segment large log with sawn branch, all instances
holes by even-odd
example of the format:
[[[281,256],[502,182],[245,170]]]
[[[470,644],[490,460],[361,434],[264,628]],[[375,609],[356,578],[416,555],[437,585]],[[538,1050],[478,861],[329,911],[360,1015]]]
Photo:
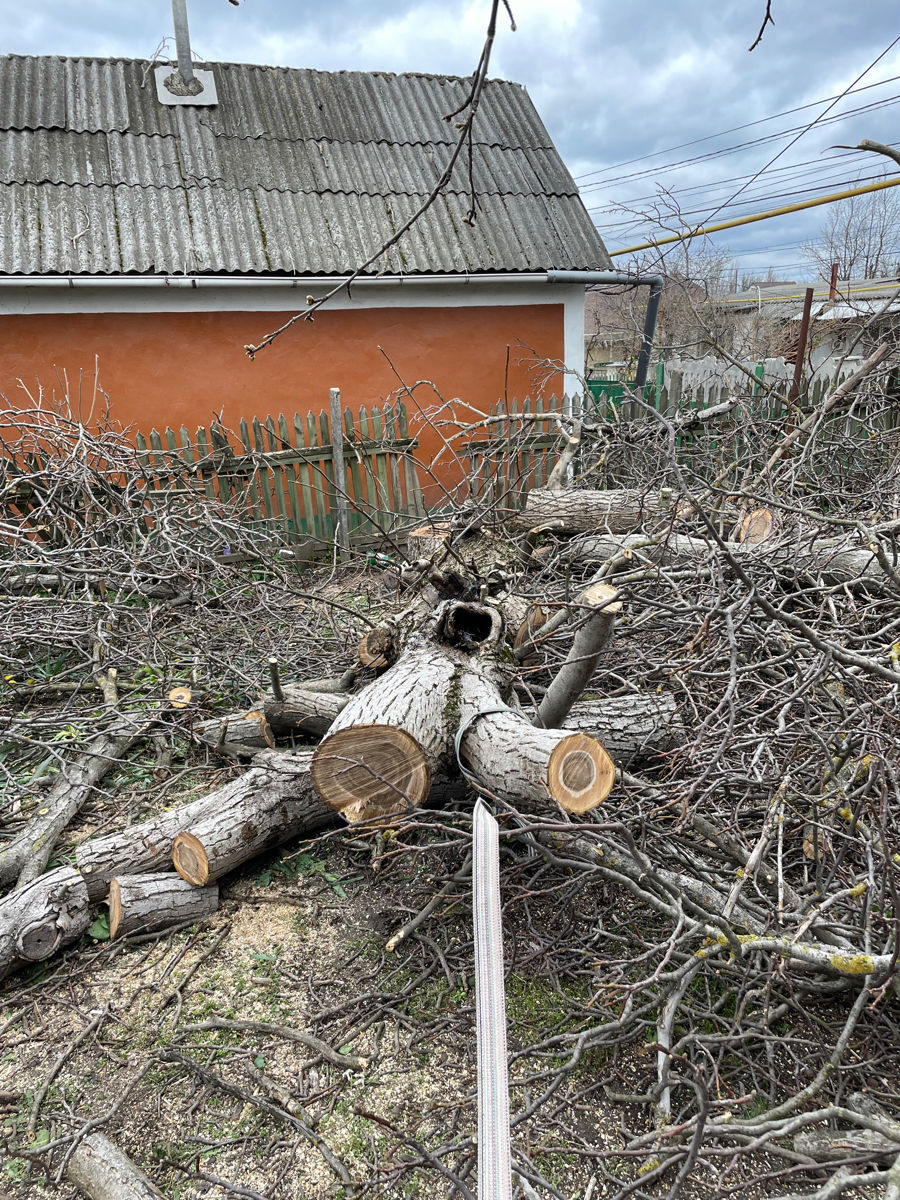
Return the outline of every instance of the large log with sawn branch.
[[[346,704],[314,754],[311,768],[314,786],[325,801],[352,822],[414,809],[425,802],[435,772],[464,768],[480,786],[505,799],[545,805],[554,801],[578,813],[601,803],[612,786],[614,767],[597,739],[563,730],[535,728],[524,714],[508,706],[512,683],[499,652],[505,623],[498,609],[489,605],[449,601],[443,604],[410,640],[395,664]]]
[[[543,527],[558,533],[573,534],[604,530],[612,533],[629,532],[675,512],[678,495],[671,489],[647,490],[631,489],[589,490],[563,489],[532,489],[527,496],[525,506],[512,520],[517,528],[528,531]]]

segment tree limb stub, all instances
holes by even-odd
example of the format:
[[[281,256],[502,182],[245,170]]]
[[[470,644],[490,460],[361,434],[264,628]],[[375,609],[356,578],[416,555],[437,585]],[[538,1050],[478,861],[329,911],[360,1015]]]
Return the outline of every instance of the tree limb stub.
[[[550,684],[537,710],[535,724],[546,728],[560,726],[584,691],[594,673],[600,653],[612,637],[617,613],[621,611],[622,604],[614,587],[602,583],[593,585],[584,592],[580,602],[589,609],[577,627],[567,658]]]

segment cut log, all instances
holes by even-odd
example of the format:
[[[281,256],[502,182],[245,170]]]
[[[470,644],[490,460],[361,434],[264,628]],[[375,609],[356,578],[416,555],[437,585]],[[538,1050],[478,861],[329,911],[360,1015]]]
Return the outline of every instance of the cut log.
[[[307,754],[297,755],[303,760],[299,773],[292,772],[291,762],[295,755],[265,751],[256,755],[250,769],[221,787],[189,804],[166,811],[121,831],[83,843],[76,849],[76,863],[84,879],[90,901],[99,901],[107,896],[113,876],[166,871],[170,867],[173,841],[180,832],[194,827],[220,812],[227,812],[247,794],[272,795],[276,804],[283,787],[298,787],[302,795],[306,795]]]
[[[727,550],[749,566],[754,563],[789,574],[808,574],[834,584],[853,583],[866,580],[881,581],[886,577],[873,551],[840,541],[823,540],[814,542],[781,540],[775,543],[767,539],[758,545],[747,542],[727,542]],[[591,564],[618,560],[615,565],[619,569],[637,565],[642,560],[660,564],[703,564],[721,553],[716,546],[701,538],[672,534],[656,539],[639,534],[621,535],[595,534],[574,539],[558,551],[563,561]]]
[[[279,756],[273,765],[254,766],[220,793],[219,803],[199,820],[186,827],[175,836],[172,845],[172,861],[180,876],[194,886],[204,886],[260,854],[289,840],[318,832],[336,821],[335,813],[313,792],[309,767],[311,755],[308,751]]]
[[[750,512],[741,521],[738,533],[738,541],[747,545],[758,545],[770,536],[774,527],[774,516],[771,510],[767,508],[760,508]]]
[[[415,528],[408,533],[407,538],[408,557],[412,562],[425,558],[433,558],[446,548],[447,539],[451,536],[451,528],[449,522],[439,522]]]
[[[314,787],[325,802],[352,822],[421,806],[427,796],[432,776],[446,758],[448,732],[444,708],[458,666],[437,647],[428,642],[405,652],[393,666],[346,704],[314,755],[311,768]]]
[[[645,524],[675,512],[677,496],[671,489],[648,491],[633,489],[552,491],[545,489],[532,489],[527,496],[524,509],[513,518],[516,528],[530,530],[538,526],[552,526],[555,532],[571,534],[604,530],[611,533],[632,532]]]
[[[204,918],[217,910],[219,901],[219,886],[195,887],[173,873],[114,877],[110,882],[109,905],[109,922],[111,939],[135,932],[150,932],[175,924]]]
[[[93,1133],[83,1139],[71,1155],[66,1165],[66,1176],[70,1182],[92,1200],[165,1200],[164,1194],[152,1182],[124,1153],[102,1134]]]
[[[200,740],[216,749],[223,745],[240,746],[250,751],[274,746],[276,738],[296,734],[320,736],[327,731],[335,717],[349,699],[348,694],[317,692],[295,685],[284,685],[282,689],[283,699],[279,701],[269,694],[254,710],[229,714],[196,724],[193,731]]]
[[[566,660],[552,681],[537,710],[535,724],[541,727],[556,727],[562,724],[574,704],[582,694],[594,673],[600,653],[612,637],[616,615],[623,608],[616,589],[610,585],[599,583],[586,589],[579,601],[587,609],[576,628],[575,635]]]
[[[165,811],[123,830],[84,842],[76,848],[76,864],[84,880],[90,901],[98,902],[107,896],[112,878],[118,875],[129,875],[164,871],[170,867],[172,843],[177,833],[216,811],[223,795],[240,783],[243,776],[184,806]]]
[[[7,895],[0,903],[0,978],[27,965],[45,960],[59,949],[80,937],[90,923],[88,892],[84,881],[77,871],[70,867],[59,867]]]
[[[607,797],[615,781],[615,766],[602,745],[593,737],[558,729],[535,728],[524,715],[503,705],[492,681],[473,669],[459,678],[460,761],[475,783],[486,791],[517,806],[524,804],[546,811],[548,799],[554,800],[570,813],[579,814],[593,809]]]
[[[595,700],[578,700],[563,723],[565,728],[576,729],[597,739],[615,763],[625,766],[676,748],[684,743],[684,724],[674,696],[669,693],[655,693],[620,696]]]

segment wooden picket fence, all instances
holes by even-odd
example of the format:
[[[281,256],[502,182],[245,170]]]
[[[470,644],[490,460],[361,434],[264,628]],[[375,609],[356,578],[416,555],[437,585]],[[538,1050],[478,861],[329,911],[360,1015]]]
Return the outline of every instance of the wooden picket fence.
[[[170,428],[135,437],[148,482],[146,494],[151,513],[165,507],[178,497],[202,496],[227,505],[243,520],[285,543],[310,540],[332,542],[336,530],[339,508],[334,465],[335,448],[329,411],[288,418],[283,414],[241,421],[237,433],[231,433],[219,422],[197,429],[193,437],[184,425],[177,433]],[[345,407],[339,437],[346,469],[346,504],[350,538],[358,542],[375,541],[425,512],[413,454],[417,442],[409,436],[406,410],[403,403],[383,408],[361,409],[355,414]]]
[[[742,397],[742,408],[734,422],[676,436],[676,457],[682,466],[724,467],[739,452],[751,466],[766,443],[757,441],[757,426],[765,438],[790,412],[784,400],[791,380],[767,376],[761,366],[750,379],[743,373],[732,379],[710,374],[705,378],[690,377],[678,368],[662,373],[644,389],[644,407],[620,394],[578,395],[497,402],[489,411],[489,419],[462,450],[468,461],[471,499],[482,506],[503,509],[521,509],[530,488],[544,486],[563,445],[558,419],[578,412],[587,422],[654,421],[652,410],[669,417],[715,406],[737,395]],[[862,393],[851,405],[827,418],[820,433],[824,450],[809,467],[823,482],[839,480],[846,486],[889,468],[900,458],[900,402],[877,391],[871,398]],[[608,452],[587,439],[575,465],[576,472],[590,476],[593,487],[640,486],[648,465],[644,457],[632,455],[627,444]],[[844,368],[829,375],[822,372],[809,383],[805,403],[815,407],[852,372]]]
[[[471,499],[480,505],[510,509],[522,508],[529,489],[544,486],[559,452],[560,444],[558,421],[560,414],[580,411],[582,397],[541,397],[499,401],[490,408],[483,436],[472,438],[461,450],[467,459]]]

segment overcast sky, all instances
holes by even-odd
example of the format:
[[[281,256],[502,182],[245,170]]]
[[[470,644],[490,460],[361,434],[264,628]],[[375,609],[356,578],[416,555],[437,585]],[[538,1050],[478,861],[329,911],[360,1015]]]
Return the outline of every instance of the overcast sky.
[[[889,143],[900,141],[900,28],[900,7],[895,0],[771,0],[775,22],[750,54],[765,11],[763,0],[511,0],[517,32],[501,19],[490,72],[525,84],[611,250],[653,235],[654,225],[609,208],[614,202],[647,213],[666,188],[692,225],[754,212],[888,174],[877,156],[826,149],[834,143],[855,144],[864,137]],[[240,0],[189,0],[192,46],[201,59],[329,69],[378,69],[470,74],[479,55],[491,0]],[[0,0],[0,50],[18,53],[150,57],[171,30],[170,0]],[[818,236],[827,208],[814,210],[716,235],[714,247],[732,253],[742,272],[763,274],[772,265],[786,278],[805,276],[801,243]],[[827,114],[823,101],[841,93],[865,72],[858,86],[878,85],[846,96]],[[819,116],[820,122],[770,165],[794,134]],[[715,210],[746,185],[736,206]],[[755,183],[747,177],[766,169]]]

